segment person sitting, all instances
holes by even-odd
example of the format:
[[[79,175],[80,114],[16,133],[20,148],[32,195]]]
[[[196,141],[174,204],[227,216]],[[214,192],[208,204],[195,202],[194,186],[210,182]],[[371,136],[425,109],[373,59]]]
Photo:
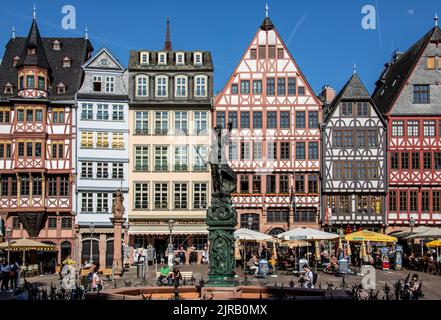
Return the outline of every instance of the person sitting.
[[[248,268],[248,269],[250,272],[250,273],[254,271],[254,275],[257,275],[259,270],[258,265],[258,260],[256,255],[253,255],[250,259],[247,264]]]
[[[332,256],[329,263],[325,264],[325,268],[322,270],[325,272],[331,273],[335,272],[339,270],[339,266],[337,258],[334,256]]]
[[[177,287],[180,285],[180,281],[182,280],[182,275],[178,267],[176,266],[175,266],[171,275],[173,280],[174,286]]]
[[[412,280],[406,285],[408,289],[411,301],[412,300],[417,300],[418,298],[419,293],[421,285],[421,282],[418,282],[418,276],[419,275],[415,274],[412,276]]]
[[[158,284],[160,285],[164,284],[164,279],[166,279],[168,285],[171,285],[172,281],[172,274],[168,265],[166,264],[164,264],[161,268],[159,272],[160,272],[160,274],[158,278]]]
[[[201,261],[202,264],[208,264],[209,262],[209,254],[207,250],[205,248],[202,254]]]

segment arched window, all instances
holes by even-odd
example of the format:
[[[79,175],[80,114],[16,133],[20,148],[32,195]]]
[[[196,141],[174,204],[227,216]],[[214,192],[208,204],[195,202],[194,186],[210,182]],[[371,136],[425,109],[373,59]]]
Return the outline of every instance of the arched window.
[[[178,97],[185,97],[187,96],[188,78],[189,77],[181,75],[175,77],[175,96]]]
[[[240,217],[240,227],[243,228],[250,229],[256,231],[260,231],[260,218],[259,214],[249,213],[245,214],[242,214]],[[249,223],[249,222],[251,222],[251,229]],[[253,220],[252,221],[248,219],[250,218]]]
[[[195,91],[194,93],[195,97],[206,97],[207,95],[207,76],[203,75],[200,75],[195,77]]]
[[[167,97],[168,95],[168,77],[166,76],[157,76],[156,79],[156,96],[159,97]]]
[[[145,75],[140,75],[136,77],[136,96],[143,97],[149,96],[148,95],[148,77]]]
[[[271,230],[268,234],[272,236],[276,236],[284,232],[285,232],[285,230],[281,228],[275,228]]]
[[[90,238],[82,241],[82,252],[81,263],[83,264],[89,262],[91,257],[91,249],[92,251],[92,261],[97,262],[99,262],[99,241],[96,239],[92,239],[92,247],[91,244],[91,240]]]

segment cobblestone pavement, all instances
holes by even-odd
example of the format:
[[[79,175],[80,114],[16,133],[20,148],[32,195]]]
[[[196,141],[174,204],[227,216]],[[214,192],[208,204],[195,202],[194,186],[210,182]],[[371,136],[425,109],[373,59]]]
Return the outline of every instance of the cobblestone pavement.
[[[386,283],[391,286],[400,279],[404,279],[410,272],[411,274],[418,273],[419,279],[423,281],[422,289],[424,296],[423,300],[441,300],[441,276],[424,273],[405,270],[400,271],[390,270],[376,270],[376,282],[377,286],[376,290],[380,290],[380,296],[382,296],[383,289]],[[257,279],[253,276],[248,276],[247,279],[253,285],[273,286],[274,285],[287,287],[292,280],[298,288],[298,277],[294,275],[287,275],[285,271],[278,271],[276,276],[271,276],[266,279]],[[136,274],[136,267],[131,267],[129,271],[125,272],[123,277],[114,281],[106,281],[104,290],[116,287],[122,287],[130,283],[131,286],[140,286],[143,279],[137,279]],[[205,280],[208,278],[208,267],[205,265],[191,266],[193,265],[180,265],[181,271],[192,271],[197,284],[201,278]],[[317,285],[327,289],[329,283],[336,287],[340,287],[342,283],[343,277],[329,275],[319,271],[319,276]],[[45,275],[26,279],[30,282],[42,286],[50,287],[51,282],[59,286],[58,275]],[[146,281],[148,286],[156,286],[155,266],[149,266]],[[348,275],[344,277],[344,281],[350,286],[354,284],[360,284],[362,280],[363,275]],[[244,279],[241,268],[237,269],[238,280],[241,284]],[[0,299],[4,299],[6,294],[0,294]],[[157,270],[159,271],[159,265]]]

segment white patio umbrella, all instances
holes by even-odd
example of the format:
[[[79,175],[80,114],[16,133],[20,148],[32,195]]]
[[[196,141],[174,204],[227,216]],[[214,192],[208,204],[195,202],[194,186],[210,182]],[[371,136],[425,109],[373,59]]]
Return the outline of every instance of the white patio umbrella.
[[[339,235],[318,230],[309,228],[298,228],[282,233],[277,236],[279,239],[290,240],[331,240],[339,238]]]
[[[435,238],[441,238],[441,228],[432,228],[429,230],[421,233],[417,233],[409,236],[404,239],[413,239],[418,238],[416,239]]]
[[[238,230],[234,231],[234,236],[236,240],[259,241],[269,241],[276,240],[270,235],[269,235],[255,231],[243,228]]]
[[[433,229],[435,229],[434,227],[420,226],[413,228],[412,233],[410,229],[408,230],[391,233],[389,233],[389,235],[400,238],[404,238],[412,235],[424,233]]]

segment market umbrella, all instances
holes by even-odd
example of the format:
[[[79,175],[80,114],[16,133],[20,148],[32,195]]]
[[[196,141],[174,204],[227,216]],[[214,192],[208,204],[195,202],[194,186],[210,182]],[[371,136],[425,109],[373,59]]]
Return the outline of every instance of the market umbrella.
[[[413,234],[405,238],[405,239],[409,239],[420,238],[420,239],[427,238],[441,238],[441,228],[433,228],[425,232]]]
[[[308,242],[303,240],[286,240],[288,241],[284,241],[279,245],[282,246],[287,246],[291,248],[302,247],[308,247],[312,245]]]
[[[331,240],[335,239],[339,237],[337,234],[330,233],[315,229],[307,228],[296,228],[283,233],[281,233],[277,236],[279,239],[292,240]]]
[[[315,255],[316,261],[319,261],[321,257],[320,254],[319,242],[316,239],[315,244]]]
[[[426,246],[429,247],[441,247],[441,239],[437,239],[439,240],[435,240],[427,243]]]
[[[239,240],[236,240],[235,243],[235,259],[237,260],[241,260],[241,256],[239,248]]]
[[[269,235],[255,231],[243,228],[238,230],[237,230],[233,233],[236,240],[258,241],[271,241],[275,239],[270,235]]]
[[[416,227],[411,230],[409,229],[404,231],[400,231],[392,233],[389,233],[389,235],[399,238],[404,238],[409,236],[412,235],[424,233],[433,229],[435,228],[433,227],[421,226],[417,226],[419,227]]]
[[[43,251],[55,251],[57,250],[55,246],[36,241],[35,240],[27,239],[21,238],[23,239],[11,240],[9,245],[8,247],[8,242],[6,242],[0,243],[0,249],[9,249],[12,251],[28,251],[32,250]]]
[[[390,236],[383,234],[374,232],[366,230],[363,230],[349,234],[344,237],[346,241],[362,241],[381,242],[396,242],[399,240],[395,237]]]

